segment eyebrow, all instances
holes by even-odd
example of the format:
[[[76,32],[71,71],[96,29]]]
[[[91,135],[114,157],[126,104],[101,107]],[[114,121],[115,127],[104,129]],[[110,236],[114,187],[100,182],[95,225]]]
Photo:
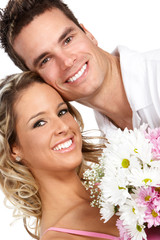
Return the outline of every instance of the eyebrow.
[[[41,59],[43,59],[48,53],[49,52],[45,52],[41,54],[33,60],[33,66],[36,67],[37,67],[37,66]]]
[[[45,111],[41,111],[43,112],[38,112],[38,113],[32,116],[31,117],[28,121],[27,123],[29,123],[29,122],[37,117],[46,113]],[[59,109],[62,105],[66,105],[66,102],[62,102],[58,104],[57,109]]]
[[[62,34],[60,36],[58,40],[58,44],[59,43],[70,33],[74,30],[74,27],[68,27],[70,28],[66,28]],[[49,52],[45,52],[41,54],[33,60],[33,66],[36,67],[41,59],[43,59],[48,53]]]
[[[66,28],[59,38],[58,40],[58,44],[59,43],[70,33],[74,30],[74,27],[68,27],[70,28]]]

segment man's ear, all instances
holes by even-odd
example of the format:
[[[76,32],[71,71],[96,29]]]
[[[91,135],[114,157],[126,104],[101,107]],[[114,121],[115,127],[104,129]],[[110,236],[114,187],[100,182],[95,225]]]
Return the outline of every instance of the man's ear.
[[[85,32],[87,37],[97,46],[98,46],[98,43],[94,36],[85,28],[83,24],[80,24],[80,25],[83,29]]]

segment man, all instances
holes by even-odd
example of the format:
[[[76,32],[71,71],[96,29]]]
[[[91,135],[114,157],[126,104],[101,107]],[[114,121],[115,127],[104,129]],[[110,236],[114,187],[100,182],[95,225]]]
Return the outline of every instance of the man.
[[[123,129],[127,127],[131,129],[134,127],[139,127],[142,122],[148,123],[150,127],[156,127],[160,126],[160,83],[159,79],[160,75],[160,51],[143,54],[136,53],[124,47],[118,47],[114,53],[110,54],[99,48],[96,40],[93,36],[84,26],[79,24],[76,18],[66,5],[59,0],[10,0],[5,10],[1,17],[1,43],[5,50],[17,66],[24,70],[31,70],[39,73],[44,79],[48,83],[58,90],[66,100],[73,100],[90,107],[94,109],[97,121],[101,129],[107,133],[116,127]]]

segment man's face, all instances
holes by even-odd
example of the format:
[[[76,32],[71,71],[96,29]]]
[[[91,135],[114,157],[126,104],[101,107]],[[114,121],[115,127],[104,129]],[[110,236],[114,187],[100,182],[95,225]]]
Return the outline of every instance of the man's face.
[[[13,46],[15,50],[24,60],[29,69],[38,72],[45,81],[59,91],[66,100],[78,100],[90,98],[96,93],[103,82],[105,72],[105,68],[103,63],[104,53],[97,45],[95,38],[87,31],[85,33],[73,22],[69,19],[58,9],[53,9],[33,18],[33,21],[23,28],[19,34],[15,39]]]

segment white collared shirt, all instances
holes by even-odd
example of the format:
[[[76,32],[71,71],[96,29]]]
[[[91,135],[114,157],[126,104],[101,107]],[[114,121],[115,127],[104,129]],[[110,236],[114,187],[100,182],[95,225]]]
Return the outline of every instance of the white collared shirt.
[[[133,128],[137,128],[143,123],[147,123],[151,128],[160,127],[160,50],[156,50],[151,52],[144,53],[140,53],[132,51],[125,47],[120,46],[116,48],[113,54],[120,56],[120,63],[123,82],[127,97],[133,114],[132,119]],[[109,121],[109,120],[106,116],[94,110],[98,126],[105,134],[109,134],[117,128]]]

